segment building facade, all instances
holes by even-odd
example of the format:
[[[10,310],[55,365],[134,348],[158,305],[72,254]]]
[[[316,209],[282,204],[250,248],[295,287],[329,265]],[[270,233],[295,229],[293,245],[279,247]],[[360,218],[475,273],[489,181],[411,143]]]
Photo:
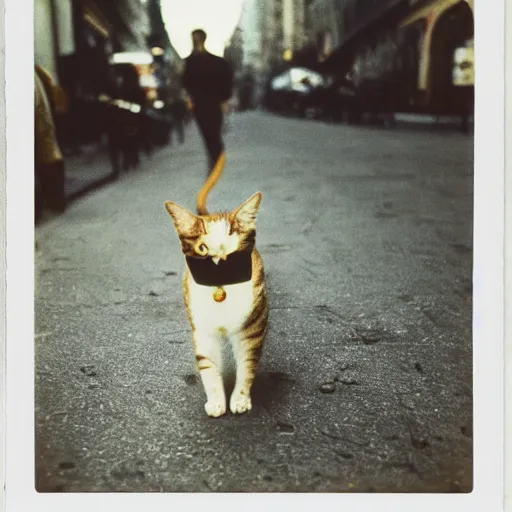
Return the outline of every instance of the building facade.
[[[162,9],[162,0],[147,0],[149,21],[150,25],[150,34],[148,42],[150,48],[162,48],[164,51],[163,58],[174,65],[180,66],[182,60],[178,53],[172,44],[163,18]]]
[[[373,81],[392,84],[386,101],[400,111],[428,112],[438,115],[468,115],[473,107],[474,69],[473,37],[474,33],[473,0],[345,0],[343,7],[343,33],[339,44],[327,62],[330,71],[341,76],[350,76],[356,86]]]
[[[34,52],[35,64],[41,65],[51,73],[57,83],[68,81],[71,75],[82,76],[101,73],[105,64],[112,53],[124,51],[144,51],[148,49],[147,39],[150,34],[150,23],[146,1],[134,0],[113,1],[109,0],[34,0]],[[89,81],[94,80],[91,76]]]
[[[343,0],[309,0],[306,6],[306,26],[308,43],[316,47],[319,60],[323,60],[329,55],[333,48],[339,45],[343,37],[344,32],[343,11]]]
[[[243,50],[243,67],[249,67],[258,72],[262,70],[262,49],[261,44],[262,38],[262,34],[261,30],[263,9],[261,0],[246,0],[242,11],[239,26],[241,30],[241,34]]]
[[[306,12],[305,11],[306,5],[305,0],[282,0],[282,13],[283,35],[283,44],[285,51],[288,50],[293,53],[295,51],[303,47],[307,40],[305,29]]]
[[[283,0],[261,0],[262,8],[260,32],[261,30],[261,56],[263,69],[267,71],[276,65],[281,60],[284,49],[283,33]]]
[[[73,94],[77,92],[90,92],[95,94],[106,85],[101,81],[107,77],[109,61],[114,53],[141,52],[151,54],[153,48],[161,48],[164,54],[152,54],[156,61],[164,61],[178,68],[181,66],[181,59],[171,43],[161,14],[161,0],[34,0],[34,44],[35,64],[42,66],[50,72],[57,83],[61,84]]]
[[[234,31],[225,49],[224,53],[224,57],[230,65],[233,70],[235,74],[239,73],[242,69],[244,62],[243,32],[242,28],[239,26],[237,26]]]
[[[287,61],[291,61],[295,52],[305,45],[307,41],[306,26],[306,0],[249,0],[245,14],[245,19],[250,21],[245,24],[247,32],[252,27],[257,36],[251,35],[247,38],[251,40],[250,49],[247,53],[252,56],[247,60],[254,62],[259,61],[259,66],[263,71],[268,72],[280,67]]]
[[[400,4],[406,5],[410,5],[410,0],[343,0],[341,9],[343,14],[342,29],[344,36],[340,42],[341,42],[362,30],[371,22],[383,16],[386,12]]]
[[[151,24],[148,9],[148,0],[124,0],[120,1],[104,0],[95,0],[94,2],[111,23],[114,29],[112,33],[115,52],[134,52],[146,50],[148,46],[147,41],[151,31]]]
[[[57,63],[59,51],[56,44],[56,36],[54,24],[52,0],[34,0],[34,61],[36,65],[42,66],[50,72],[55,78],[57,75]]]
[[[71,146],[99,139],[105,128],[99,113],[104,110],[101,104],[107,97],[119,93],[120,67],[115,65],[127,66],[134,65],[139,78],[139,86],[147,92],[146,97],[148,105],[159,96],[161,90],[168,84],[169,68],[178,64],[177,54],[170,43],[162,18],[159,0],[34,0],[35,15],[34,36],[34,46],[35,64],[45,68],[60,87],[68,105],[67,112],[61,117],[66,119],[67,126],[63,131],[62,142]],[[139,62],[143,56],[146,62]]]

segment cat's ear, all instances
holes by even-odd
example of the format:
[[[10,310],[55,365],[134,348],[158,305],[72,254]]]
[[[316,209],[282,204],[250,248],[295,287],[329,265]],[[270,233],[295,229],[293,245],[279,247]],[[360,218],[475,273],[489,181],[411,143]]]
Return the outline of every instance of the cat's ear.
[[[201,229],[202,223],[201,219],[186,209],[170,201],[166,201],[165,206],[174,223],[174,224],[179,235],[190,235]]]
[[[257,192],[241,205],[234,213],[234,218],[240,223],[245,226],[253,229],[255,228],[256,218],[258,211],[262,198],[262,194],[259,192]]]

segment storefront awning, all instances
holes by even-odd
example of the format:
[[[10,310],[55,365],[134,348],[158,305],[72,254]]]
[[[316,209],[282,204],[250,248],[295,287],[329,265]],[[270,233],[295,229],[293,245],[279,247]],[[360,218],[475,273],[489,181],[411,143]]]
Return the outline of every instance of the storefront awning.
[[[363,23],[351,31],[331,53],[323,63],[327,66],[331,66],[335,61],[343,60],[351,52],[361,39],[363,37],[374,29],[379,23],[383,22],[388,23],[390,19],[396,20],[398,16],[403,16],[403,12],[408,8],[408,4],[407,0],[394,0],[388,2],[385,6],[376,12]]]
[[[416,10],[414,10],[401,22],[400,26],[404,27],[413,23],[421,19],[425,18],[435,12],[442,12],[450,7],[462,2],[467,3],[473,10],[473,0],[432,0]]]

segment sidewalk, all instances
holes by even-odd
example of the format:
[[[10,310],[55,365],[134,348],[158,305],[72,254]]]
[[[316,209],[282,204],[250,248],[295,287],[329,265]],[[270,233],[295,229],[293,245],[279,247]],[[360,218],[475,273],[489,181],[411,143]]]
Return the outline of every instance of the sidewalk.
[[[460,130],[461,124],[461,116],[438,116],[426,114],[421,114],[397,112],[394,115],[397,122],[412,128],[416,126],[418,127],[433,128],[448,128],[452,129],[455,128]],[[468,123],[472,132],[474,125],[474,117],[470,116]]]
[[[77,155],[65,156],[65,166],[66,172],[65,191],[66,199],[71,200],[82,195],[95,188],[115,179],[108,154],[108,149],[106,143],[102,141],[100,144],[92,144],[81,147],[81,154]]]

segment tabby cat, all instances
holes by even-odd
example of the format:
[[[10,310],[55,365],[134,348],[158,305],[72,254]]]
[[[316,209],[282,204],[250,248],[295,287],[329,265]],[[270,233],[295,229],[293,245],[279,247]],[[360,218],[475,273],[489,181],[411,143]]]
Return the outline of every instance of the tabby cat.
[[[256,193],[233,212],[209,214],[203,204],[198,200],[198,211],[203,213],[196,215],[173,202],[167,201],[165,206],[174,223],[186,261],[186,270],[183,285],[184,302],[191,327],[196,361],[207,398],[205,409],[208,416],[217,417],[225,414],[227,408],[222,373],[222,350],[225,342],[230,341],[236,363],[236,381],[229,403],[231,413],[238,414],[251,410],[251,390],[267,329],[268,312],[262,260],[255,246],[256,218],[262,197],[261,193]]]

